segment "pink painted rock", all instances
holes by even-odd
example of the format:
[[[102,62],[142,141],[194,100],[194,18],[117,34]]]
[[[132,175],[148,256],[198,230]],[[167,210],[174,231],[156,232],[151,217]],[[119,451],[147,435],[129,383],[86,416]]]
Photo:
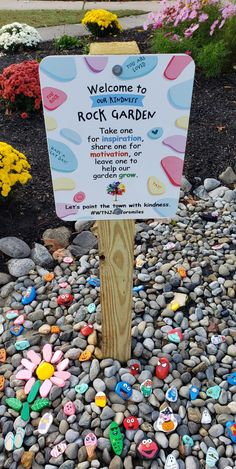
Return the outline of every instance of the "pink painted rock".
[[[186,137],[182,135],[174,135],[169,137],[168,137],[163,140],[163,144],[171,148],[179,153],[183,153],[185,152],[186,142]]]
[[[55,364],[59,363],[59,362],[63,356],[63,352],[59,350],[57,350],[53,355],[51,361],[52,364]]]
[[[67,99],[67,95],[63,91],[56,88],[50,87],[44,87],[42,91],[43,100],[44,106],[47,110],[52,111],[56,109],[62,105]]]
[[[52,356],[52,348],[51,344],[45,344],[42,351],[43,353],[43,357],[46,362],[51,362]]]
[[[76,411],[76,408],[73,402],[70,401],[68,402],[64,405],[63,411],[64,410],[65,415],[70,416],[74,415]]]
[[[51,383],[50,379],[46,379],[42,384],[39,391],[40,395],[42,398],[46,398],[48,395],[52,387],[52,381]]]
[[[64,387],[65,383],[65,381],[63,379],[55,377],[54,375],[51,379],[51,382],[55,385],[59,387]]]
[[[183,55],[185,56],[173,56],[169,62],[164,72],[164,76],[169,80],[174,80],[179,77],[179,76],[186,67],[192,60],[191,56],[187,55]]]
[[[70,359],[66,358],[64,360],[60,362],[57,366],[57,370],[60,371],[64,371],[67,367],[68,369],[69,364],[69,360]]]
[[[55,371],[54,376],[58,378],[60,378],[65,381],[69,379],[71,377],[71,373],[70,373],[66,371]]]
[[[179,187],[181,186],[181,182],[183,169],[184,162],[181,158],[174,156],[167,156],[161,160],[161,164],[168,178],[173,185]]]
[[[21,361],[21,363],[25,368],[33,373],[35,370],[37,366],[37,365],[33,363],[27,359],[23,358]]]
[[[21,380],[29,380],[32,376],[32,372],[28,370],[24,369],[19,371],[18,372],[16,375],[16,379]]]
[[[33,362],[34,364],[39,365],[41,361],[41,356],[34,351],[32,350],[31,350],[27,352],[27,358]]]
[[[30,393],[31,389],[36,381],[37,380],[33,377],[29,379],[26,383],[24,389],[25,394],[28,395]]]
[[[108,58],[106,57],[84,57],[85,62],[90,70],[94,73],[99,73],[104,70],[108,62]]]
[[[23,324],[25,320],[25,316],[23,315],[21,315],[17,317],[14,321],[14,325],[21,325]]]

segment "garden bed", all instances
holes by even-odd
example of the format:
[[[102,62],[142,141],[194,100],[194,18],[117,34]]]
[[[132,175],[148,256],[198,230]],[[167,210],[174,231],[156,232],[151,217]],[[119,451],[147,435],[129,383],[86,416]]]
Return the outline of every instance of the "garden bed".
[[[0,237],[13,235],[23,239],[31,245],[36,241],[40,240],[43,232],[46,228],[64,225],[72,226],[72,224],[58,219],[55,213],[53,197],[43,116],[35,116],[23,121],[19,115],[7,116],[0,112],[0,132],[1,140],[11,144],[27,156],[32,167],[32,182],[18,189],[14,197],[2,205],[0,213]],[[235,89],[236,79],[236,73],[232,72],[220,78],[206,79],[197,72],[195,82],[186,154],[184,173],[194,186],[198,184],[207,177],[217,177],[228,166],[234,166],[234,156],[233,152],[236,145],[235,107],[236,103]],[[39,50],[28,53],[9,54],[0,57],[0,70],[12,63],[17,63],[35,58],[40,59],[48,55],[58,54],[51,43],[43,43]],[[130,30],[122,33],[120,37],[110,38],[106,41],[118,40],[123,41],[136,40],[142,53],[150,53],[150,32],[137,30]],[[63,54],[82,54],[85,50],[81,44],[81,48],[69,51],[59,52]]]

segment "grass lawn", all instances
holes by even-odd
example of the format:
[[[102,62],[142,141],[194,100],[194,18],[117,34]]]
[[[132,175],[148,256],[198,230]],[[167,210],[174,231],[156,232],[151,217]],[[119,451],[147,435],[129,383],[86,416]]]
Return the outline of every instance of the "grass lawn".
[[[8,10],[1,10],[0,19],[0,27],[4,25],[9,23],[16,22],[25,23],[34,27],[39,27],[54,26],[68,24],[73,24],[80,23],[86,12],[87,11],[69,10],[24,10],[20,11]],[[146,13],[146,12],[139,10],[118,10],[113,12],[119,17],[122,17],[134,15],[138,15]]]

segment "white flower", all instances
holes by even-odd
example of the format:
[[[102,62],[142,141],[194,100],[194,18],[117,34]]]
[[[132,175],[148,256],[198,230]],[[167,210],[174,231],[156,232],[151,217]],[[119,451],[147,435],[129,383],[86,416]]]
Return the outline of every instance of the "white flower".
[[[14,50],[20,47],[20,46],[30,48],[37,46],[42,39],[36,29],[26,24],[23,24],[15,22],[14,23],[5,25],[0,29],[0,49],[9,50]]]

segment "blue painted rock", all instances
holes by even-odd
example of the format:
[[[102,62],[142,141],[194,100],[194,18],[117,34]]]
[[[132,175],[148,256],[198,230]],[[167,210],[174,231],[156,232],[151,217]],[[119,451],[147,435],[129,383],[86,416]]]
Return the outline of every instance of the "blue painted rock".
[[[118,382],[116,386],[115,391],[119,396],[125,400],[129,399],[132,395],[132,388],[129,383],[121,381],[119,382]]]
[[[166,393],[166,399],[170,402],[176,402],[178,398],[178,393],[177,388],[173,387],[172,387],[168,389]]]
[[[198,397],[200,390],[199,388],[195,386],[191,386],[189,390],[189,395],[191,400],[194,400]]]
[[[51,167],[55,170],[61,172],[72,172],[76,170],[78,166],[78,162],[76,156],[68,146],[61,142],[52,139],[48,139],[49,152],[50,158]]]
[[[124,80],[129,79],[133,79],[141,77],[146,75],[150,73],[157,66],[158,62],[158,57],[149,55],[151,56],[141,57],[143,56],[134,56],[128,57],[122,65],[115,65],[112,69],[113,74],[119,78]]]
[[[227,375],[227,382],[231,385],[236,385],[236,372],[231,373],[228,377]]]
[[[221,393],[221,389],[220,386],[216,385],[207,389],[206,393],[208,397],[211,397],[215,399],[218,399]]]
[[[67,56],[67,57],[54,56],[52,57],[47,57],[42,60],[40,64],[40,72],[42,72],[51,78],[57,81],[62,82],[68,82],[73,80],[76,76],[76,66],[74,57]]]
[[[17,337],[22,334],[23,330],[24,332],[24,327],[21,325],[14,325],[10,327],[10,330],[11,334]]]
[[[21,351],[26,349],[30,347],[30,344],[28,340],[26,339],[21,339],[23,340],[19,340],[15,342],[15,347],[17,351]]]
[[[229,436],[234,444],[235,442],[236,444],[236,423],[232,421],[230,421],[226,423],[226,426]]]
[[[22,293],[22,298],[21,302],[23,305],[27,305],[31,303],[36,297],[36,292],[35,287],[28,287],[26,291]]]

